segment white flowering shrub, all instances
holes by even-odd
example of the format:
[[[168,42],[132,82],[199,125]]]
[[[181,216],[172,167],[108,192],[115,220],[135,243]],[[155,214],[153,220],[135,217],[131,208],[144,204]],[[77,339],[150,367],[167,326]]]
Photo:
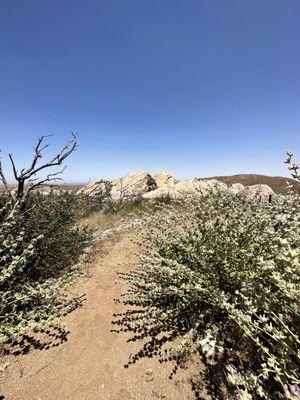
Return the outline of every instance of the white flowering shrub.
[[[300,204],[298,195],[278,196],[272,203],[253,201],[243,201],[234,196],[222,193],[212,197],[196,201],[187,201],[184,207],[165,206],[162,211],[146,218],[145,223],[139,233],[139,242],[142,250],[133,272],[124,276],[125,283],[130,287],[118,300],[130,308],[126,313],[117,315],[114,322],[123,331],[130,331],[134,333],[132,340],[148,338],[140,352],[131,358],[129,364],[137,361],[140,357],[158,355],[161,362],[173,359],[179,362],[191,351],[199,350],[209,367],[218,364],[222,370],[224,379],[235,397],[241,399],[297,399],[300,394],[300,248]]]
[[[31,261],[30,272],[31,277],[36,280],[43,279],[47,277],[57,277],[61,274],[68,271],[72,266],[78,262],[78,258],[82,253],[88,242],[89,238],[89,233],[87,229],[83,227],[75,229],[78,220],[87,212],[89,212],[89,203],[81,196],[70,193],[65,193],[58,195],[33,195],[26,199],[25,207],[23,205],[23,212],[25,212],[25,223],[21,226],[24,233],[26,244],[35,236],[42,235],[44,239],[38,242],[36,251]]]
[[[78,267],[76,263],[88,241],[88,232],[76,230],[72,228],[76,215],[75,211],[76,205],[68,194],[61,197],[57,196],[33,197],[25,203],[18,202],[13,205],[5,197],[1,198],[0,215],[0,351],[7,341],[15,341],[25,334],[45,329],[50,326],[55,327],[62,326],[60,317],[71,310],[78,304],[79,300],[75,298],[67,298],[61,294],[61,289],[70,283],[76,274]]]
[[[298,164],[293,161],[293,157],[294,155],[291,151],[287,151],[287,157],[285,161],[284,161],[287,165],[288,163],[288,168],[291,172],[292,177],[297,181],[300,182],[300,174],[299,172],[300,168],[300,164]]]

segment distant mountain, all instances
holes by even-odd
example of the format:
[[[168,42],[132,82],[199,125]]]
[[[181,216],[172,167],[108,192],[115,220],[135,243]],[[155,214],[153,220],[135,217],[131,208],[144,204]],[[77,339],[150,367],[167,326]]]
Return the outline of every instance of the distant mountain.
[[[276,176],[275,177],[271,176],[255,174],[236,174],[238,175],[226,176],[217,176],[206,178],[204,179],[216,179],[229,185],[236,183],[241,183],[246,186],[249,186],[257,184],[265,184],[269,186],[273,189],[275,193],[283,193],[286,191],[287,181],[293,185],[297,193],[300,194],[300,184],[295,181],[295,180],[288,178]]]

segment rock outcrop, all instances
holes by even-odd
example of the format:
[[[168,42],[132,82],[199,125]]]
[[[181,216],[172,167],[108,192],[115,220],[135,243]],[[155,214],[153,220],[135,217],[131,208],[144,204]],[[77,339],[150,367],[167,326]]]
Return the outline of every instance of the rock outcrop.
[[[83,193],[90,196],[109,196],[112,201],[128,201],[139,198],[149,200],[164,197],[168,197],[172,199],[182,199],[189,196],[207,196],[220,193],[230,193],[246,200],[250,200],[256,198],[259,200],[270,200],[270,196],[274,195],[273,191],[269,186],[262,184],[247,186],[237,183],[228,186],[224,183],[215,179],[205,179],[195,178],[188,180],[177,181],[171,173],[167,172],[161,172],[151,175],[145,171],[140,171],[129,174],[124,177],[110,181],[103,180],[89,183],[85,188],[79,190],[77,193]]]
[[[104,181],[104,180],[93,182],[89,184],[84,188],[79,190],[78,193],[82,193],[91,196],[108,195],[113,199],[111,200],[130,199],[137,198],[148,192],[157,188],[157,184],[150,174],[144,171],[138,171],[138,172],[129,174],[124,177],[110,181]]]
[[[237,183],[230,185],[228,188],[229,192],[231,192],[233,194],[237,194],[242,191],[245,187],[243,184],[239,183]]]
[[[208,180],[201,180],[206,183],[205,184],[207,192],[207,195],[211,194],[215,194],[226,191],[228,190],[228,186],[224,183],[215,179],[210,179]]]
[[[122,178],[112,181],[111,195],[113,199],[115,198],[117,199],[123,196],[130,199],[139,197],[148,192],[156,189],[157,185],[155,181],[152,176],[148,173],[144,171],[137,171],[139,172],[129,174]]]
[[[190,180],[183,180],[178,182],[173,185],[166,185],[159,186],[156,190],[146,193],[142,197],[145,199],[153,199],[161,197],[167,196],[173,199],[180,199],[184,198],[188,196],[206,196],[217,193],[221,191],[227,190],[227,185],[223,183],[216,180],[205,180],[197,178],[194,178]]]
[[[99,181],[94,181],[90,182],[87,186],[84,187],[79,189],[76,193],[77,194],[84,194],[90,196],[98,196],[103,193],[106,189],[106,183],[109,183],[109,181],[101,180]]]
[[[251,200],[255,198],[259,200],[265,200],[269,201],[275,193],[274,192],[268,185],[262,184],[258,184],[256,185],[248,186],[238,193],[237,195],[245,200]]]
[[[176,198],[176,193],[174,189],[166,185],[164,185],[152,191],[147,192],[142,195],[142,199],[147,200],[155,199],[160,198],[168,197],[174,199]]]
[[[166,172],[160,172],[152,175],[152,176],[156,183],[157,187],[158,188],[167,186],[168,187],[174,187],[177,181],[176,180],[172,173]]]

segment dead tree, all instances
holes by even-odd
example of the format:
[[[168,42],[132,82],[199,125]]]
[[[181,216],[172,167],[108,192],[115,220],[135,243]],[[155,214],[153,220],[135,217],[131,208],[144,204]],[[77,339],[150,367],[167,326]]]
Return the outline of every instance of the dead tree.
[[[17,183],[17,187],[16,191],[12,191],[9,186],[6,178],[4,174],[2,164],[0,158],[0,181],[4,186],[7,193],[14,202],[25,199],[31,191],[46,184],[50,184],[62,180],[59,176],[62,174],[66,167],[58,171],[47,174],[45,178],[39,178],[38,175],[40,172],[50,168],[61,166],[69,155],[74,152],[78,146],[77,141],[77,135],[73,132],[71,138],[60,151],[60,152],[47,162],[40,164],[40,161],[43,157],[43,152],[49,145],[49,143],[45,143],[45,139],[53,135],[44,135],[38,138],[37,143],[34,148],[34,153],[32,161],[28,168],[23,168],[19,173],[17,169],[15,161],[12,154],[9,154],[9,157],[13,172],[14,177]]]

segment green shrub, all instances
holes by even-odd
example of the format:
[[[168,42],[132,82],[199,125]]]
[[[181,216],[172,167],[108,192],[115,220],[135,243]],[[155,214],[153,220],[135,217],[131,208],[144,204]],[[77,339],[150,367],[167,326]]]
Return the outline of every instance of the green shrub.
[[[48,196],[34,195],[27,198],[25,203],[17,203],[12,207],[9,201],[1,199],[2,206],[0,214],[0,344],[9,339],[16,339],[22,334],[44,328],[50,325],[54,326],[60,324],[60,317],[74,307],[78,300],[74,299],[66,300],[61,294],[61,289],[72,280],[78,269],[77,264],[84,249],[89,243],[89,232],[84,229],[75,229],[74,225],[81,212],[77,207],[79,201],[74,195],[65,194]]]
[[[118,299],[126,305],[136,307],[116,319],[115,323],[122,326],[122,330],[135,332],[135,339],[149,337],[142,350],[131,359],[130,363],[137,361],[143,355],[159,355],[161,361],[172,359],[179,361],[196,347],[209,365],[218,364],[223,368],[223,375],[237,397],[241,399],[296,399],[300,389],[300,266],[299,262],[300,254],[300,207],[299,196],[291,194],[285,197],[278,197],[272,204],[254,201],[244,202],[225,193],[196,202],[187,203],[181,210],[167,205],[163,211],[146,218],[145,224],[140,233],[140,243],[143,249],[133,272],[123,277],[130,290]],[[173,347],[165,346],[170,341],[174,343]]]
[[[76,263],[85,246],[89,238],[89,232],[84,228],[75,228],[76,223],[86,212],[86,203],[83,204],[83,199],[71,193],[66,193],[59,195],[34,195],[29,197],[22,209],[25,216],[25,222],[22,228],[24,231],[25,243],[29,242],[33,236],[43,235],[44,240],[38,242],[36,246],[36,252],[31,261],[30,272],[31,276],[35,279],[50,277],[55,277],[63,271],[66,271]]]

